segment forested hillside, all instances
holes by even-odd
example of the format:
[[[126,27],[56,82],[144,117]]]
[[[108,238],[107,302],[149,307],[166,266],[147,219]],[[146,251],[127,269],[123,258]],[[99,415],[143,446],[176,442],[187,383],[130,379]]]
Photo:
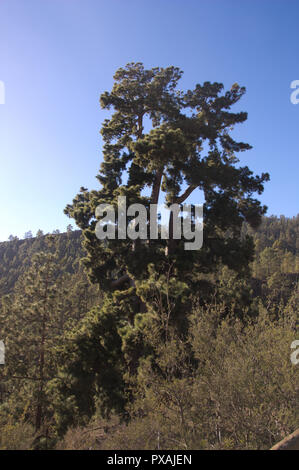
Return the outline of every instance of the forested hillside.
[[[260,227],[254,230],[245,223],[242,230],[243,235],[248,234],[253,237],[255,246],[255,257],[251,267],[252,285],[271,289],[275,284],[283,290],[284,286],[292,288],[298,280],[299,266],[299,215],[292,218],[281,216],[263,217]],[[48,236],[43,235],[22,239],[11,237],[11,241],[0,242],[0,296],[13,292],[16,282],[26,271],[30,265],[33,255],[48,249],[46,240]],[[72,279],[71,283],[74,287],[78,281],[87,282],[87,277],[79,261],[84,255],[80,230],[70,231],[52,236],[55,241],[55,248],[58,257],[57,261],[61,278],[65,276]]]
[[[70,376],[66,376],[62,388],[55,378],[62,366],[63,343],[88,326],[87,318],[97,317],[97,308],[102,305],[102,294],[98,287],[90,283],[80,262],[84,252],[81,243],[81,231],[76,231],[21,240],[14,239],[0,244],[0,288],[1,296],[0,335],[6,346],[6,364],[0,368],[0,413],[1,427],[0,448],[127,448],[155,448],[158,437],[163,448],[266,448],[292,430],[298,418],[298,374],[289,359],[291,341],[295,338],[299,301],[298,285],[299,267],[299,216],[291,218],[263,217],[261,226],[255,231],[244,224],[242,232],[253,236],[255,245],[255,257],[248,270],[248,276],[240,277],[227,268],[220,268],[217,275],[206,275],[207,285],[215,287],[206,289],[204,298],[197,296],[193,299],[193,313],[183,342],[171,335],[168,343],[159,344],[153,332],[147,331],[148,341],[154,349],[161,375],[145,360],[136,388],[126,407],[125,420],[123,413],[112,407],[112,416],[101,417],[100,407],[95,406],[91,416],[89,406],[91,381],[82,364],[83,381],[70,382]],[[111,381],[111,393],[121,401],[120,391],[124,385],[118,379],[105,354],[101,365],[108,373],[106,380]],[[71,406],[69,390],[74,384],[80,400]],[[240,318],[242,323],[232,323],[232,316]],[[271,364],[272,375],[267,374],[268,360]],[[83,342],[81,358],[86,361]],[[180,427],[175,423],[184,416]],[[43,344],[43,358],[39,355]]]
[[[0,243],[0,292],[1,296],[11,292],[20,276],[24,274],[30,265],[33,255],[41,251],[47,250],[46,237],[41,230],[35,238],[31,236],[20,240],[16,237],[11,236],[9,241]],[[55,235],[55,241],[60,267],[61,275],[66,274],[73,274],[78,271],[78,265],[83,253],[80,239],[81,231],[68,231],[70,232]]]

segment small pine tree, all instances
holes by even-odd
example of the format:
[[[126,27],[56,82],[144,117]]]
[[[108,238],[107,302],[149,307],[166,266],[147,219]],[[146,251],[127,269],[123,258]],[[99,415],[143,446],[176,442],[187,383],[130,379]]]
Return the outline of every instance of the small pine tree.
[[[58,269],[57,256],[52,252],[39,252],[34,255],[30,267],[18,282],[14,294],[9,295],[4,298],[0,320],[1,332],[6,348],[6,362],[3,373],[4,376],[12,388],[19,387],[20,391],[19,397],[23,396],[26,389],[26,398],[30,403],[30,418],[37,432],[44,423],[47,415],[48,401],[46,386],[55,373],[56,367],[54,356],[55,346],[64,331],[65,323],[62,313],[63,290],[58,279]],[[47,239],[47,245],[53,246],[53,240]]]

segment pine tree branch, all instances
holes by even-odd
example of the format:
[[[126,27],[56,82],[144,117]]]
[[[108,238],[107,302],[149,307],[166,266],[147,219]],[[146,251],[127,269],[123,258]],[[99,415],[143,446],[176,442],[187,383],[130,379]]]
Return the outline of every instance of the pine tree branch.
[[[182,195],[177,197],[174,202],[175,203],[180,204],[184,202],[197,186],[191,184],[185,191]]]

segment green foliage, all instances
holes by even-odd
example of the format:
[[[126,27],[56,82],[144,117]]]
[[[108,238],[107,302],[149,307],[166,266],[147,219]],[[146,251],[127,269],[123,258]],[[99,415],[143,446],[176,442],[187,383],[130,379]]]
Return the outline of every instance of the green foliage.
[[[186,449],[230,449],[267,448],[295,428],[298,421],[298,369],[290,363],[290,344],[295,338],[298,319],[298,218],[264,217],[266,209],[254,196],[261,194],[268,175],[255,176],[247,166],[240,166],[237,154],[251,148],[249,144],[234,141],[232,127],[247,120],[247,113],[230,111],[246,91],[236,83],[224,93],[222,84],[206,82],[185,93],[177,88],[182,72],[176,67],[145,69],[141,63],[131,63],[116,72],[112,91],[101,94],[101,106],[113,113],[102,125],[103,161],[97,178],[101,189],[89,191],[83,187],[65,211],[82,231],[73,231],[71,225],[63,235],[57,230],[47,237],[40,229],[34,239],[29,231],[23,241],[11,236],[8,242],[0,244],[0,332],[6,346],[6,363],[0,372],[0,420],[3,431],[0,441],[2,448],[52,448],[58,436],[61,440],[57,448]],[[97,240],[95,208],[103,202],[116,208],[119,196],[126,196],[127,204],[142,203],[148,212],[151,203],[183,204],[196,188],[204,195],[204,244],[200,250],[185,251],[184,240],[175,239],[169,222],[169,240]]]
[[[157,331],[147,330],[145,335],[153,353],[140,361],[134,392],[134,398],[126,408],[130,418],[127,423],[120,422],[115,415],[106,423],[96,417],[84,428],[70,429],[63,441],[59,442],[59,448],[79,448],[136,450],[149,449],[179,450],[204,449],[267,449],[293,431],[298,424],[299,370],[290,361],[290,345],[296,336],[294,327],[297,317],[298,302],[295,311],[291,312],[286,309],[278,320],[273,321],[261,305],[258,317],[254,320],[247,318],[246,324],[233,316],[223,317],[223,306],[212,304],[194,309],[190,318],[187,338],[182,338],[170,331],[166,342],[157,341]]]
[[[102,300],[89,283],[79,265],[80,249],[71,249],[72,240],[63,234],[53,237],[55,248],[44,245],[43,254],[31,251],[32,261],[27,258],[28,247],[33,250],[36,239],[0,244],[2,255],[25,243],[32,244],[18,254],[19,264],[8,264],[2,268],[10,277],[10,269],[17,280],[9,298],[2,296],[1,337],[5,339],[3,319],[10,332],[12,351],[7,350],[8,366],[12,373],[32,373],[36,366],[30,338],[24,340],[25,326],[20,324],[21,315],[27,315],[29,329],[39,322],[38,311],[42,313],[43,305],[39,300],[43,277],[47,259],[58,276],[56,282],[52,282],[53,296],[49,297],[50,322],[57,327],[56,315],[64,317],[65,329],[63,342],[60,335],[51,337],[54,356],[44,388],[47,407],[43,429],[37,435],[34,430],[36,407],[35,382],[22,378],[5,378],[1,369],[0,394],[1,447],[5,449],[20,448],[50,448],[54,435],[66,433],[66,441],[60,441],[61,448],[104,448],[111,449],[176,448],[268,448],[295,428],[298,415],[296,404],[298,400],[298,372],[289,359],[291,342],[296,338],[296,325],[298,321],[298,291],[295,277],[292,281],[282,269],[272,272],[270,276],[247,280],[225,267],[219,267],[217,276],[201,275],[201,283],[206,279],[214,285],[213,302],[204,303],[195,295],[191,296],[198,305],[191,316],[183,314],[179,323],[177,313],[190,294],[187,284],[168,275],[172,264],[167,264],[159,277],[152,264],[148,266],[147,280],[136,281],[136,286],[127,287],[134,293],[136,289],[148,309],[147,314],[137,313],[126,290],[116,291]],[[266,235],[270,247],[283,237],[281,233],[289,219],[276,219],[267,230],[268,221],[265,217],[261,229],[254,233],[257,248],[254,269],[259,269],[260,253],[264,248],[260,242]],[[180,402],[183,406],[185,427],[180,426]],[[274,292],[284,287],[283,299]],[[75,266],[75,272],[67,272],[69,266]],[[135,305],[139,306],[139,297],[135,294]],[[244,329],[244,319],[252,317]],[[23,360],[25,356],[33,359],[29,363]],[[71,253],[67,263],[64,253]],[[91,310],[92,302],[100,305]],[[32,297],[36,298],[34,311]]]
[[[49,387],[55,409],[56,422],[60,433],[64,433],[69,425],[83,423],[94,414],[96,410],[107,416],[113,411],[121,412],[123,408],[123,395],[124,387],[122,376],[124,366],[121,351],[121,342],[118,330],[118,310],[108,298],[101,309],[96,307],[89,312],[82,322],[79,330],[71,332],[66,336],[63,344],[57,348],[57,357],[60,367],[56,378],[52,380]]]
[[[34,430],[32,426],[28,424],[22,423],[1,423],[0,446],[0,450],[31,450],[34,437]]]

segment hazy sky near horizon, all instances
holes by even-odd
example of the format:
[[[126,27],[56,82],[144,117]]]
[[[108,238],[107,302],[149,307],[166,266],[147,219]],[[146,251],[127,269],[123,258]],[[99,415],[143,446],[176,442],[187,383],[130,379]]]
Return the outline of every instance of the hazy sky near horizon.
[[[239,139],[252,145],[253,149],[240,155],[241,163],[246,164],[256,173],[268,171],[271,177],[260,200],[268,206],[268,214],[295,216],[298,212],[299,144],[298,140],[299,106],[291,103],[291,82],[299,79],[298,43],[299,37],[299,0],[48,0],[0,0],[0,80],[5,84],[5,103],[0,105],[0,240],[6,240],[10,234],[23,237],[25,231],[32,230],[34,235],[39,228],[50,233],[57,228],[63,231],[69,223],[75,224],[63,214],[64,207],[71,202],[81,186],[94,190],[100,186],[95,178],[102,160],[99,130],[103,121],[109,115],[99,107],[99,97],[102,92],[111,89],[115,70],[129,62],[143,62],[146,68],[174,65],[185,71],[179,87],[187,89],[205,81],[221,81],[228,89],[235,81],[248,89],[237,108],[248,112],[248,120],[235,131]]]

